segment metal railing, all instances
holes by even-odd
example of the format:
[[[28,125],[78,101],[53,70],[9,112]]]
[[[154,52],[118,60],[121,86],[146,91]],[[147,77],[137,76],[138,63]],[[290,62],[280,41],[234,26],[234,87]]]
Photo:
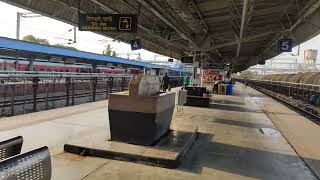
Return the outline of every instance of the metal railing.
[[[294,83],[290,82],[276,81],[261,80],[243,79],[234,79],[237,81],[244,83],[246,83],[251,86],[261,88],[280,94],[285,95],[285,96],[294,98],[294,99],[303,101],[307,103],[309,103],[310,96],[314,95],[320,97],[320,85],[310,84]]]
[[[87,73],[48,73],[46,72],[42,73],[30,72],[9,72],[1,73],[0,71],[0,117],[21,114],[74,105],[108,99],[110,93],[124,91],[128,89],[128,85],[132,75],[109,74]],[[170,83],[172,87],[182,86],[183,77],[170,77]]]

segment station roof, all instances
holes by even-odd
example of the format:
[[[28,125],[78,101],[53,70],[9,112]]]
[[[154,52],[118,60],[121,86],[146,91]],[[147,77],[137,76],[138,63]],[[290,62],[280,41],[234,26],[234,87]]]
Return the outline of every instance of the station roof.
[[[159,66],[148,63],[142,62],[127,59],[116,57],[104,55],[81,51],[64,48],[57,47],[53,46],[30,42],[17,40],[3,37],[0,37],[0,50],[1,54],[13,55],[17,53],[21,56],[27,57],[40,58],[46,57],[49,58],[53,56],[56,57],[62,57],[66,59],[70,58],[71,59],[77,62],[90,63],[99,63],[97,64],[106,63],[116,63],[142,67],[155,68]]]
[[[214,65],[220,66],[227,63],[232,64],[233,71],[237,72],[259,63],[264,63],[264,61],[279,54],[277,47],[278,40],[285,38],[289,38],[293,40],[293,46],[302,43],[320,33],[320,0],[168,0],[164,1],[160,0],[88,0],[84,1],[74,0],[30,0],[26,1],[16,0],[2,0],[8,3],[60,20],[73,25],[77,25],[79,21],[78,13],[97,13],[104,14],[109,13],[113,14],[126,13],[136,14],[140,12],[139,18],[138,33],[104,32],[100,32],[102,35],[126,42],[136,38],[140,38],[142,43],[142,47],[148,50],[161,54],[179,59],[183,56],[195,54],[195,50],[201,52],[197,57],[205,66]]]

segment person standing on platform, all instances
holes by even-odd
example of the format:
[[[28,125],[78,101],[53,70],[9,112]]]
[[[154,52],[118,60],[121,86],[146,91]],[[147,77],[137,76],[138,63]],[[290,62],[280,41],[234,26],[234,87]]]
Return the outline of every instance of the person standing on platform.
[[[216,77],[214,77],[213,91],[214,94],[218,94],[219,82],[220,84],[219,80],[216,79]]]
[[[169,84],[170,80],[166,72],[165,75],[163,78],[163,91],[164,91],[167,92],[165,91],[169,88]]]
[[[248,86],[247,77],[244,77],[245,86]]]

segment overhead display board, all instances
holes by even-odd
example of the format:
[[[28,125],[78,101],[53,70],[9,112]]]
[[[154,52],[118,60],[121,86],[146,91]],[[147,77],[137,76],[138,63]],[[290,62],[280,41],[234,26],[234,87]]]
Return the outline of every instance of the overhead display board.
[[[184,63],[193,63],[193,56],[185,56],[181,57],[181,62]]]
[[[79,30],[82,31],[106,31],[111,32],[109,31],[122,32],[137,32],[137,26],[138,22],[137,15],[135,14],[90,14],[80,13],[79,16]]]

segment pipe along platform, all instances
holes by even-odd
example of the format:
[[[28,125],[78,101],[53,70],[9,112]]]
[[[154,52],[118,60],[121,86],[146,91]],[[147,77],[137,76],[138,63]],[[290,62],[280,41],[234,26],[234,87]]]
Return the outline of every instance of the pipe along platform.
[[[171,121],[175,106],[175,92],[160,92],[160,81],[159,77],[137,75],[133,76],[129,84],[129,92],[114,93],[110,94],[108,108],[111,139],[107,140],[101,137],[92,140],[93,142],[89,143],[79,141],[64,145],[64,151],[67,152],[84,156],[90,156],[118,160],[133,162],[168,168],[177,168],[187,154],[193,143],[197,138],[198,135],[196,126],[192,132],[186,132],[174,130],[170,130]]]

